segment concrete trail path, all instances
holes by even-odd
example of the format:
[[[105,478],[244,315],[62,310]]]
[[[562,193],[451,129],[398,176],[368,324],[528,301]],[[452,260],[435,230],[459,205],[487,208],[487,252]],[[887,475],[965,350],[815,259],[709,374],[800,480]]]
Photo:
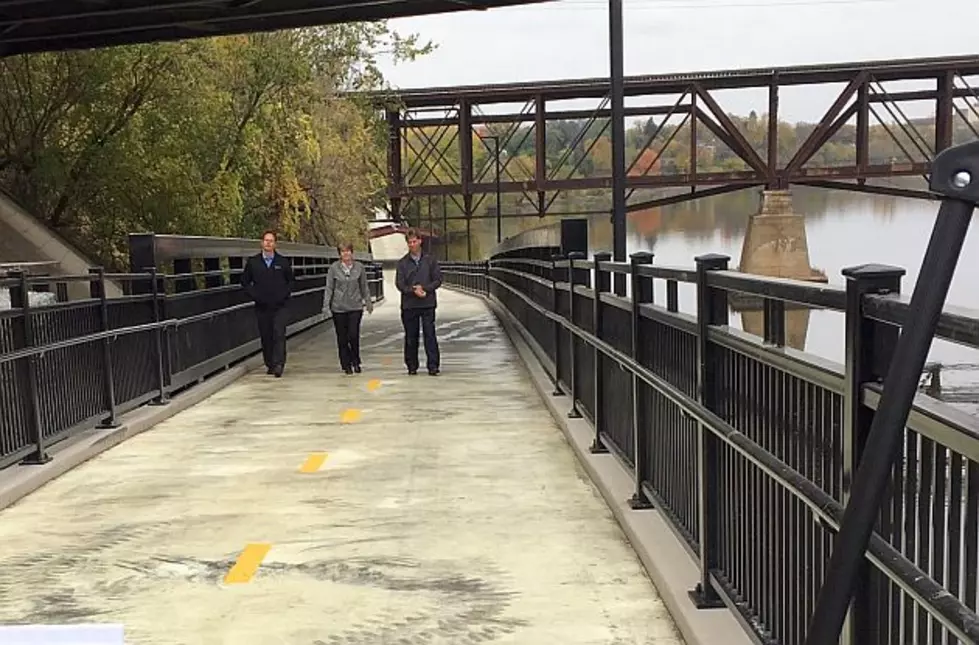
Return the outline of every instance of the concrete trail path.
[[[257,370],[207,400],[81,466],[0,514],[0,623],[124,622],[128,643],[138,645],[313,645],[370,644],[679,645],[682,641],[658,595],[610,513],[540,401],[512,346],[482,301],[442,289],[437,326],[443,353],[442,376],[407,375],[403,367],[397,293],[388,283],[389,298],[363,324],[364,374],[347,376],[339,370],[332,327],[290,354],[285,376],[278,380]]]

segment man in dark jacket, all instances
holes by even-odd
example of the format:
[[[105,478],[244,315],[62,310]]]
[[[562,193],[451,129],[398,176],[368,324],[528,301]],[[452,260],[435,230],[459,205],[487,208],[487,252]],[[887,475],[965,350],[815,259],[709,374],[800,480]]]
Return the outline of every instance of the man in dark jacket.
[[[288,314],[287,302],[291,296],[294,283],[294,274],[290,261],[276,251],[277,235],[272,231],[266,231],[262,238],[262,251],[247,260],[241,278],[241,283],[255,304],[255,310],[261,341],[264,360],[268,373],[281,378],[286,360],[286,330]]]
[[[401,318],[405,332],[404,349],[404,361],[410,375],[416,374],[419,366],[418,351],[419,326],[422,331],[427,360],[427,370],[430,375],[435,376],[439,374],[440,364],[439,348],[435,332],[435,314],[437,302],[436,291],[442,284],[442,277],[439,264],[434,256],[421,253],[421,239],[415,229],[409,229],[406,235],[409,251],[398,263],[396,271],[396,287],[401,295]]]

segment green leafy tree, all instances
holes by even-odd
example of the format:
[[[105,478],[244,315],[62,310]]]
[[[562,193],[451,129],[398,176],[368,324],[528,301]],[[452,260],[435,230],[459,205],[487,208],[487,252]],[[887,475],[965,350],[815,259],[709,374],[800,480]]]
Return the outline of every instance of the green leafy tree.
[[[403,37],[379,22],[73,52],[49,53],[0,59],[0,186],[38,217],[109,266],[125,265],[127,233],[139,231],[224,236],[255,236],[267,225],[280,229],[286,239],[332,243],[342,238],[366,244],[366,219],[383,197],[384,129],[371,107],[340,94],[346,90],[381,89],[385,84],[376,62],[382,52],[402,61],[431,51],[414,36]]]

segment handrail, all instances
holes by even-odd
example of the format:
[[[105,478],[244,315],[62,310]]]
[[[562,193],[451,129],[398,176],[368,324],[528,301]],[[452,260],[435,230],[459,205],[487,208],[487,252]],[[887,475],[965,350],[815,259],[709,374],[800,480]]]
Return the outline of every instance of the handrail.
[[[452,280],[458,275],[462,288],[499,301],[493,291],[498,288],[515,297],[539,319],[553,323],[593,350],[643,382],[676,407],[682,415],[695,421],[763,471],[808,508],[831,531],[840,531],[843,515],[843,505],[781,459],[722,419],[705,406],[600,337],[578,326],[566,316],[550,310],[501,277],[514,276],[530,283],[560,288],[552,273],[551,281],[538,275],[498,266],[491,262],[489,266],[461,263],[443,265],[443,272]],[[872,533],[866,557],[892,582],[955,637],[967,642],[979,641],[979,621],[975,613],[877,533]],[[846,291],[839,288],[801,284],[791,281],[751,277],[728,271],[709,271],[705,277],[704,285],[714,289],[748,292],[767,298],[846,310]],[[909,428],[973,460],[979,457],[979,421],[966,417],[945,404],[925,401],[916,406],[908,422]],[[882,310],[889,313],[888,324],[900,324],[892,312],[900,309],[900,301],[892,297],[867,294],[863,300],[867,318],[880,318]],[[947,333],[976,323],[975,319],[959,309],[942,314]],[[880,388],[871,384],[863,384],[861,400],[872,409],[878,404]],[[706,330],[715,343],[731,332],[717,325],[709,325]],[[577,284],[574,292],[590,296],[594,304],[594,294],[607,295],[600,289],[587,289]],[[651,277],[648,265],[643,265],[638,273]],[[577,269],[586,263],[574,259],[570,264]],[[543,363],[547,358],[540,356],[540,347],[531,347]],[[598,271],[609,271],[604,262],[598,262]]]
[[[731,271],[711,271],[707,277],[708,285],[733,292],[770,298],[781,301],[841,311],[846,308],[846,294],[844,289],[835,286],[798,280],[754,275]]]
[[[88,334],[39,346],[35,346],[0,354],[0,365],[35,356],[42,356],[46,353],[107,339],[112,340],[125,336],[159,329],[176,328],[203,321],[236,311],[253,308],[256,304],[251,301],[181,318],[167,319],[156,322],[117,328]],[[293,298],[321,291],[325,291],[325,287],[313,287],[300,291],[295,292],[290,296]],[[381,279],[367,280],[374,283],[381,282]],[[31,308],[32,313],[39,308]]]
[[[708,272],[707,280],[710,286],[730,292],[756,296],[779,302],[790,303],[812,308],[839,311],[845,310],[845,289],[838,286],[815,282],[750,274],[726,270]],[[979,310],[946,305],[940,317],[936,337],[979,350]],[[909,297],[891,294],[883,295],[867,294],[864,306],[869,318],[894,326],[902,326],[908,317]],[[637,266],[640,276],[686,283],[696,283],[696,268],[645,264]],[[571,263],[566,259],[546,261],[511,258],[489,260],[489,267],[495,267],[502,262],[553,269],[568,269]],[[575,269],[594,270],[594,262],[587,260],[574,260]],[[631,275],[632,267],[622,263],[601,263],[604,268],[608,264],[615,265],[620,273]],[[442,268],[463,267],[469,264],[464,262],[442,263]]]
[[[15,464],[43,464],[50,460],[49,445],[97,425],[101,428],[117,427],[118,414],[149,404],[165,405],[171,395],[254,353],[257,330],[242,313],[255,307],[238,281],[216,280],[196,281],[196,276],[214,276],[214,270],[176,275],[150,270],[123,275],[145,283],[132,289],[139,294],[108,297],[106,288],[110,274],[97,267],[84,275],[34,279],[22,272],[1,283],[11,288],[11,308],[0,312],[0,367],[9,378],[0,379],[0,396],[22,408],[0,434],[0,470]],[[297,333],[331,318],[323,306],[325,268],[299,264],[291,297],[289,333]],[[384,274],[375,262],[364,263],[372,302],[384,300]],[[31,282],[59,283],[58,302],[35,304]],[[63,301],[60,278],[91,284],[88,297]],[[166,282],[195,275],[191,289],[181,289],[179,280],[175,293],[167,293]],[[223,317],[221,334],[210,323]],[[88,374],[93,359],[102,368]]]
[[[979,310],[946,305],[939,320],[936,335],[957,344],[979,348]],[[910,298],[897,295],[871,295],[866,298],[864,305],[868,315],[872,319],[899,327],[905,324],[910,314]]]

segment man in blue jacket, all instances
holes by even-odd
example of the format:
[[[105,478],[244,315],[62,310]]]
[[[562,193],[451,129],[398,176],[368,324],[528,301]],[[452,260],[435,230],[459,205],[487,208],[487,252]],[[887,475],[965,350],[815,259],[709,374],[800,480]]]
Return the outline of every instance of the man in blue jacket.
[[[408,230],[406,237],[409,251],[398,263],[396,271],[396,287],[401,295],[401,319],[405,331],[404,350],[404,360],[409,374],[416,374],[419,367],[418,348],[419,327],[422,332],[427,361],[427,372],[434,377],[440,372],[440,356],[438,343],[435,332],[435,315],[437,303],[436,291],[442,284],[442,276],[439,264],[434,256],[421,253],[422,240],[414,228]]]
[[[278,377],[282,376],[286,360],[286,332],[288,313],[287,302],[291,296],[294,283],[294,273],[290,261],[276,251],[277,235],[272,231],[266,231],[262,238],[262,251],[246,260],[240,283],[255,303],[255,310],[261,341],[264,360],[268,373]]]

